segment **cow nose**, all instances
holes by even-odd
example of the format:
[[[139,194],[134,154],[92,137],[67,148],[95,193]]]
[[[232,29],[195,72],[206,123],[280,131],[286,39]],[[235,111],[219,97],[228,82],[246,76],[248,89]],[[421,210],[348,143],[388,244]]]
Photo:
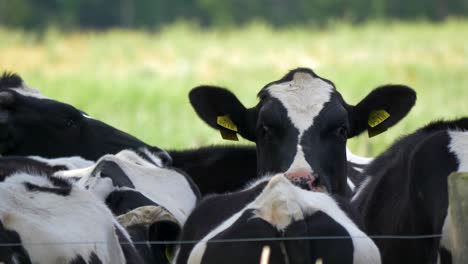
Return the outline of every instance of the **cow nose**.
[[[173,161],[172,158],[166,151],[162,150],[158,152],[157,151],[156,155],[161,161],[162,168],[163,167],[171,166]]]
[[[298,171],[294,171],[285,173],[285,175],[292,183],[301,188],[306,190],[315,191],[322,191],[326,188],[320,186],[320,182],[318,178],[311,173],[310,171],[304,170],[296,170]]]

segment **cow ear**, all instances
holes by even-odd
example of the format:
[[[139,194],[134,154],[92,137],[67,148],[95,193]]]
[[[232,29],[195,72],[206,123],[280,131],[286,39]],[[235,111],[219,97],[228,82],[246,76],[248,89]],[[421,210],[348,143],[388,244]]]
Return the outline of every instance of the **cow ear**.
[[[212,86],[200,86],[191,90],[189,97],[191,103],[198,116],[210,126],[223,132],[238,133],[243,137],[251,141],[255,141],[255,119],[256,113],[255,108],[251,109],[246,109],[233,93],[226,89]]]
[[[371,92],[360,102],[350,110],[350,122],[351,126],[348,137],[350,138],[360,134],[367,129],[370,137],[374,136],[383,132],[397,123],[407,115],[416,102],[416,92],[412,89],[403,85],[387,85],[376,88]]]

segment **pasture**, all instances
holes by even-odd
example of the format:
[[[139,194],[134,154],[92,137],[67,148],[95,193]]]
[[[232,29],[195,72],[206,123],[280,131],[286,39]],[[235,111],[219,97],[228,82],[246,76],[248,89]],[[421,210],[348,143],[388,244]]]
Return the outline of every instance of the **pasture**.
[[[53,29],[40,34],[0,28],[0,69],[18,72],[28,83],[49,97],[72,104],[93,116],[138,137],[148,143],[167,149],[193,147],[210,144],[231,143],[222,140],[218,132],[211,129],[198,118],[189,104],[187,95],[190,89],[201,84],[215,84],[232,89],[247,107],[256,104],[256,94],[268,82],[279,79],[290,69],[300,66],[313,68],[320,76],[333,80],[348,103],[355,103],[373,88],[385,83],[401,83],[413,87],[418,93],[417,105],[402,122],[382,135],[369,139],[366,134],[350,141],[351,150],[362,155],[378,154],[403,133],[408,133],[434,119],[460,117],[468,114],[468,45],[464,32],[468,32],[468,21],[451,20],[442,24],[418,23],[390,23],[376,22],[355,27],[337,23],[326,29],[300,27],[276,30],[262,24],[253,24],[240,29],[205,30],[183,23],[174,25],[157,32],[111,30],[104,32],[61,33]]]

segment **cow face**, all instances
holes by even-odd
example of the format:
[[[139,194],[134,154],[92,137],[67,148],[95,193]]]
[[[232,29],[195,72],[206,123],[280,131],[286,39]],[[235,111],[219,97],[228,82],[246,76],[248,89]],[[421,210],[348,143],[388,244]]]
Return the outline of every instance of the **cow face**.
[[[0,155],[37,155],[50,158],[77,155],[90,160],[96,160],[105,154],[113,154],[125,148],[137,148],[147,145],[143,142],[132,136],[91,117],[73,106],[50,99],[44,96],[37,91],[28,87],[17,74],[4,74],[0,79]],[[162,150],[155,148],[152,152],[158,152],[163,162],[170,162],[170,157]]]
[[[236,127],[237,133],[249,140],[257,142],[257,171],[259,175],[270,173],[285,173],[289,179],[307,189],[316,190],[324,190],[334,193],[344,194],[346,183],[346,142],[348,138],[355,136],[370,128],[374,132],[383,131],[395,124],[405,116],[415,103],[416,95],[412,89],[401,85],[386,85],[374,90],[356,106],[347,105],[331,81],[320,77],[309,69],[300,68],[290,72],[281,79],[266,85],[259,93],[259,103],[253,108],[246,109],[235,95],[225,89],[211,86],[201,86],[193,89],[190,94],[190,100],[198,115],[213,128],[224,130],[219,124],[219,117],[228,117]],[[370,116],[383,111],[387,114],[380,123],[371,128],[368,121]]]

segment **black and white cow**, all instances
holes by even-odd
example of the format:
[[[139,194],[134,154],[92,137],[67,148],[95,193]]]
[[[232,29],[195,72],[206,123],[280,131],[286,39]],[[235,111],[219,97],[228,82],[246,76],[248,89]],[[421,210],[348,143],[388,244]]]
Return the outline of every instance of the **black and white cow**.
[[[124,150],[114,155],[106,155],[101,158],[92,167],[57,172],[53,175],[64,178],[71,178],[77,181],[76,184],[98,194],[129,233],[133,241],[173,241],[177,239],[186,220],[200,197],[199,191],[190,178],[178,170],[168,167],[162,167],[158,156],[145,149],[137,151]],[[167,254],[172,255],[173,244],[165,245],[155,245],[139,244],[135,246],[145,263],[168,263]],[[111,188],[102,189],[102,181],[110,181]]]
[[[219,118],[230,117],[231,132],[236,130],[243,137],[256,143],[257,161],[257,175],[285,173],[287,177],[306,188],[314,190],[325,189],[330,193],[345,194],[347,183],[346,140],[368,130],[383,131],[400,121],[414,105],[416,98],[415,92],[408,87],[401,85],[385,85],[374,90],[355,106],[346,103],[332,82],[319,76],[309,69],[299,68],[291,71],[279,80],[267,84],[258,94],[260,101],[256,106],[248,109],[228,90],[212,86],[201,86],[193,89],[190,93],[190,100],[198,115],[211,127],[224,130],[219,123]],[[381,122],[370,127],[369,120],[371,115],[383,109],[388,115]],[[203,179],[193,178],[196,183],[202,185]]]
[[[269,246],[271,250],[270,263],[316,263],[317,259],[322,259],[323,263],[380,263],[380,255],[376,246],[370,238],[365,235],[348,215],[352,215],[352,211],[345,201],[340,204],[329,195],[324,193],[307,191],[294,185],[283,175],[279,175],[262,178],[241,191],[227,194],[209,196],[203,199],[186,222],[181,239],[191,241],[200,241],[194,244],[182,244],[176,255],[175,263],[185,264],[212,263],[259,263],[263,246]],[[329,237],[322,239],[299,239],[307,236]],[[258,241],[243,241],[254,238]],[[227,242],[231,239],[238,240],[235,242]]]
[[[137,252],[133,246],[127,232],[117,221],[105,204],[95,195],[91,192],[75,185],[70,180],[53,177],[49,167],[33,162],[28,163],[26,167],[13,170],[11,160],[4,162],[0,158],[0,168],[2,172],[0,183],[0,263],[67,263],[71,264],[82,263],[142,263]],[[101,190],[111,188],[106,182],[102,182]]]
[[[448,195],[447,178],[453,172],[468,171],[468,117],[453,121],[444,121],[434,122],[402,138],[396,142],[385,152],[379,156],[364,170],[363,174],[369,177],[358,190],[352,200],[353,205],[357,207],[364,217],[365,225],[369,235],[424,235],[441,234],[444,230],[444,236],[446,236],[450,221],[446,221],[449,204]],[[380,249],[384,263],[436,263],[438,258],[438,251],[440,243],[440,237],[410,240],[402,239],[379,239],[375,241]],[[442,245],[441,263],[451,263],[450,245]],[[444,242],[451,241],[450,237],[445,237]]]
[[[19,171],[28,172],[32,171],[47,175],[53,180],[58,182],[65,181],[72,183],[74,188],[78,187],[89,190],[103,202],[104,202],[114,215],[118,216],[117,220],[126,230],[133,241],[153,241],[176,240],[187,217],[194,207],[200,195],[197,188],[190,179],[177,170],[161,166],[161,160],[146,149],[136,151],[124,150],[115,155],[106,155],[91,166],[82,167],[90,162],[75,158],[51,159],[7,156],[0,158],[0,179],[4,179]],[[167,255],[172,253],[173,245],[150,245],[137,243],[134,247],[140,260],[134,263],[168,263]],[[60,197],[55,202],[66,205],[67,201],[62,201]],[[31,206],[35,207],[33,199]],[[40,221],[41,216],[35,220]],[[79,168],[71,170],[69,168]]]

